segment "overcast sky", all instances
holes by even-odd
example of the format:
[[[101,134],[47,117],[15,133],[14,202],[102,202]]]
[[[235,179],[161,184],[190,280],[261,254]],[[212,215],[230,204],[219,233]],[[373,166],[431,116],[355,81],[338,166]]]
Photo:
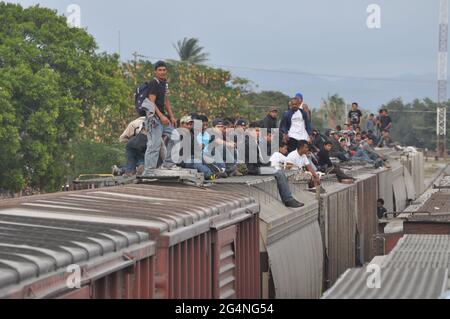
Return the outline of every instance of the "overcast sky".
[[[96,0],[20,0],[15,2],[26,6],[35,4],[56,9],[64,15],[68,5],[73,3],[81,6],[81,23],[96,39],[101,50],[118,53],[119,47],[118,32],[121,32],[121,55],[123,60],[131,59],[131,54],[135,51],[150,57],[178,58],[172,44],[185,37],[197,37],[210,55],[209,64],[227,66],[234,74],[247,76],[263,89],[277,88],[288,94],[294,94],[292,85],[283,82],[283,73],[276,74],[268,71],[253,71],[231,67],[240,66],[261,69],[280,70],[318,74],[331,74],[363,77],[390,78],[407,74],[426,75],[436,74],[438,39],[438,0],[280,0],[276,1],[262,0],[229,0],[225,1],[211,0],[136,0],[118,1]],[[369,29],[365,23],[369,15],[366,11],[369,4],[378,4],[381,9],[381,29]],[[426,92],[416,92],[420,96]],[[293,80],[292,75],[285,78]]]

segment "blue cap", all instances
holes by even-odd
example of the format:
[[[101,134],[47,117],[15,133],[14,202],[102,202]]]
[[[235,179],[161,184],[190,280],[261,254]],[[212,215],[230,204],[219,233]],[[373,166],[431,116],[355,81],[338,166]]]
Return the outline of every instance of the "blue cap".
[[[303,98],[303,95],[300,93],[298,93],[294,96],[298,98]]]

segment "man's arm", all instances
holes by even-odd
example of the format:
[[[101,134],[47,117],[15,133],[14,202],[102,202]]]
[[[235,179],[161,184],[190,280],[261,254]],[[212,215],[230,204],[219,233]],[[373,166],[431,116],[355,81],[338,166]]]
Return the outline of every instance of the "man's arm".
[[[161,124],[166,125],[170,124],[170,122],[168,118],[161,112],[157,106],[156,106],[155,110],[156,115],[157,115],[161,122]],[[156,95],[149,95],[149,99],[156,105],[156,99]]]
[[[173,113],[169,99],[169,97],[166,93],[165,100],[165,104],[169,117],[170,120],[173,126],[176,127],[177,123],[177,120]]]
[[[311,173],[313,179],[316,186],[319,185],[320,185],[320,179],[316,172],[314,171],[313,167],[309,164],[307,165],[305,165],[307,171]]]

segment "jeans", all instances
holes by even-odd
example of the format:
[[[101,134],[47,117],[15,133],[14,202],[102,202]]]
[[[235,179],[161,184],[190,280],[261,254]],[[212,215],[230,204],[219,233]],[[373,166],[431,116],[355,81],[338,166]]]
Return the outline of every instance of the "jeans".
[[[210,179],[213,174],[213,173],[209,167],[207,165],[199,163],[186,163],[185,162],[184,167],[190,169],[195,169],[199,172],[204,174],[205,179]]]
[[[157,168],[158,162],[161,146],[161,140],[162,136],[168,136],[169,140],[167,147],[167,152],[166,157],[163,163],[164,164],[174,165],[171,155],[172,149],[174,145],[179,139],[179,135],[178,133],[171,124],[167,125],[162,125],[159,119],[154,119],[153,124],[149,130],[148,134],[148,138],[147,149],[145,155],[145,171],[147,172]]]
[[[137,166],[144,164],[144,157],[145,153],[127,146],[126,149],[127,161],[126,170],[127,174],[135,171]]]
[[[268,167],[260,167],[259,170],[259,175],[272,175],[276,178],[279,194],[283,203],[285,203],[293,199],[295,199],[294,198],[290,189],[289,183],[284,171],[275,169],[276,168]]]
[[[364,150],[359,149],[356,153],[355,156],[352,157],[352,160],[358,160],[365,161],[371,164],[373,164],[375,163],[367,154]]]
[[[283,203],[285,203],[293,199],[294,199],[286,176],[282,170],[275,170],[277,171],[273,174],[276,179],[278,188],[279,194]]]

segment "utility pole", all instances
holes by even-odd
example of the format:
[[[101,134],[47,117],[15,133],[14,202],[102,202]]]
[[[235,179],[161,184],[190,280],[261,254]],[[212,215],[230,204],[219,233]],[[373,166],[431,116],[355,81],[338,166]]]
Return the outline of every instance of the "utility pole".
[[[438,96],[437,119],[437,155],[440,157],[446,157],[446,114],[447,92],[447,79],[448,57],[448,0],[440,0],[439,25],[439,44],[438,67]]]
[[[121,56],[121,32],[119,29],[118,34],[118,48],[119,60]]]

